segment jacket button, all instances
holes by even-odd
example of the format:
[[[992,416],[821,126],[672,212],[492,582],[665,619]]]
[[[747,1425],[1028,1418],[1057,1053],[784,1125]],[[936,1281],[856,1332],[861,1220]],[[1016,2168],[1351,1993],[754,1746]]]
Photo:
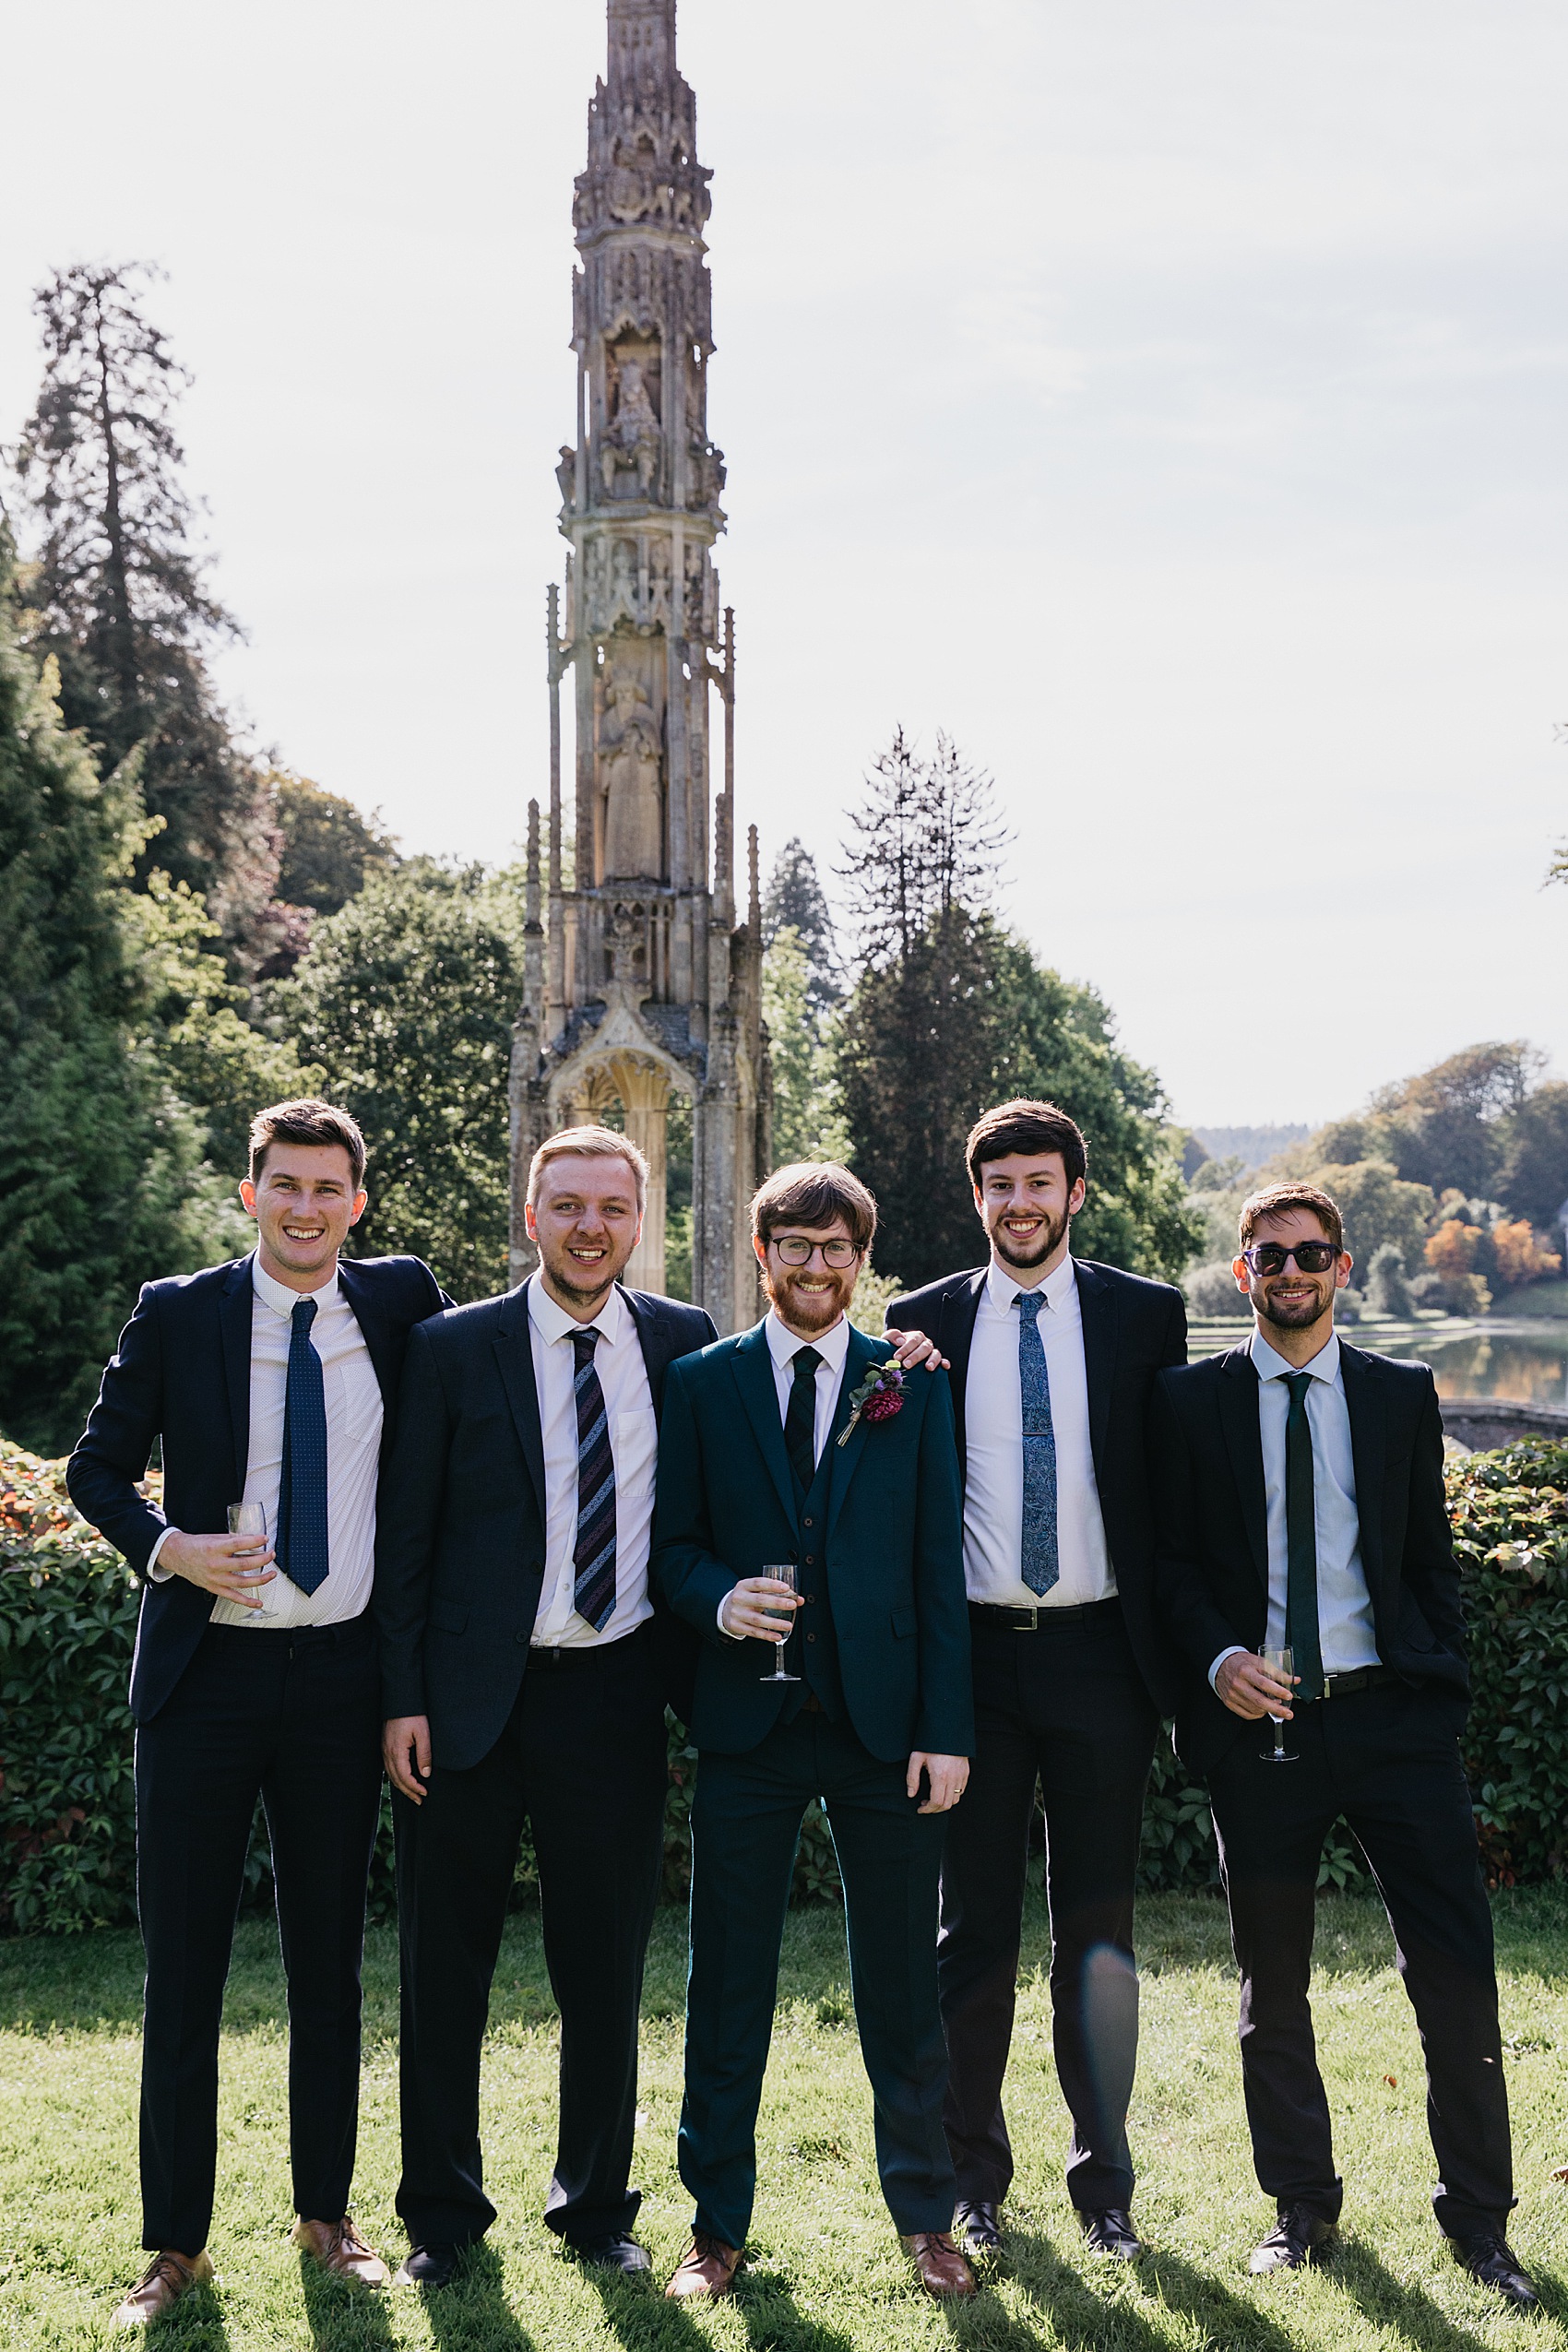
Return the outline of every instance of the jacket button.
[[[803,1521],[803,1525],[809,1528],[814,1525],[814,1519],[810,1516],[806,1516]]]
[[[806,1555],[804,1564],[807,1565],[815,1565],[814,1555]]]
[[[521,1645],[526,1645],[529,1642],[530,1637],[528,1633],[518,1631],[515,1636],[516,1642]]]
[[[806,1633],[806,1639],[808,1643],[814,1643],[816,1637],[814,1632]]]
[[[808,1604],[814,1603],[815,1599],[814,1594],[807,1593],[803,1598],[805,1602]]]

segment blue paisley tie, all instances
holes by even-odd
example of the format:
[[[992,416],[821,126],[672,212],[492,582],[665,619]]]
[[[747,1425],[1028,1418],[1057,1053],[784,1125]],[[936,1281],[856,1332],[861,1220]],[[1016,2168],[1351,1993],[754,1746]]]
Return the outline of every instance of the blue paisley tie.
[[[1057,1467],[1048,1372],[1038,1319],[1045,1301],[1040,1291],[1019,1291],[1016,1302],[1019,1312],[1019,1375],[1023,1462],[1021,1561],[1023,1580],[1032,1592],[1043,1596],[1058,1583]]]

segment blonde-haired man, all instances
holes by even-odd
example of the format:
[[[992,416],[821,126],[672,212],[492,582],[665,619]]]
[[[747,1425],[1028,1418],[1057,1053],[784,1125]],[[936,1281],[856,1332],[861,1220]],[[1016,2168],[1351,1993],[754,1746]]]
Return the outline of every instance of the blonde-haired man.
[[[659,1418],[668,1367],[717,1336],[706,1312],[620,1285],[642,1227],[647,1166],[625,1136],[597,1125],[557,1133],[533,1156],[526,1215],[540,1269],[511,1293],[435,1316],[413,1333],[400,1400],[395,1466],[376,1555],[386,1765],[396,1794],[402,1961],[401,2083],[403,2174],[397,2204],[412,2243],[398,2280],[439,2287],[495,2217],[483,2189],[479,2129],[480,2051],[523,1821],[529,1822],[540,1871],[547,1964],[562,2017],[560,2138],[545,2221],[581,2258],[630,2273],[649,2262],[630,2234],[640,2197],[628,2184],[635,2120],[637,2021],[644,1958],[661,1870],[666,1698],[685,1714],[694,1640],[654,1601],[647,1576]]]

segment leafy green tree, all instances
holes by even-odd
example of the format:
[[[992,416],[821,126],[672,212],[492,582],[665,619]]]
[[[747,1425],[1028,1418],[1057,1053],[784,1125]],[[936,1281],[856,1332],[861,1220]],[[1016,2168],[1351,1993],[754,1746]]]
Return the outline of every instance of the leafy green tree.
[[[842,968],[832,920],[814,861],[797,837],[791,837],[775,861],[764,900],[762,930],[766,945],[770,945],[783,929],[794,930],[807,962],[809,1001],[819,1015],[826,1015],[842,1001],[844,992]]]
[[[16,452],[18,479],[42,536],[37,563],[29,569],[26,641],[33,652],[56,657],[65,725],[84,730],[106,772],[140,747],[140,785],[148,811],[164,821],[154,855],[141,852],[142,875],[155,863],[204,895],[231,939],[241,938],[272,894],[279,854],[262,776],[235,743],[206,666],[208,648],[240,631],[208,587],[205,560],[192,540],[196,509],[181,481],[184,457],[172,417],[190,378],[143,309],[149,267],[80,264],[56,272],[36,291],[44,350],[44,381]]]
[[[88,750],[62,723],[55,664],[38,665],[19,648],[10,600],[10,548],[0,542],[0,1428],[32,1449],[58,1453],[76,1439],[103,1363],[144,1280],[225,1255],[237,1220],[204,1164],[200,1126],[177,1098],[151,1050],[138,1039],[139,988],[125,882],[148,832],[130,773],[101,782]]]
[[[1524,1040],[1485,1042],[1467,1048],[1414,1077],[1382,1089],[1372,1103],[1373,1156],[1390,1160],[1402,1179],[1428,1185],[1435,1193],[1455,1188],[1468,1195],[1492,1196],[1503,1153],[1508,1122],[1520,1111],[1544,1058]]]
[[[426,1259],[455,1298],[477,1299],[506,1286],[508,1236],[508,1083],[512,1025],[522,991],[522,962],[513,936],[490,909],[483,871],[451,871],[422,859],[370,880],[359,895],[317,928],[294,977],[267,990],[268,1010],[301,1054],[324,1068],[326,1091],[355,1112],[370,1142],[369,1209],[352,1239],[356,1255],[409,1251]]]
[[[1515,1214],[1543,1229],[1554,1226],[1568,1194],[1568,1083],[1550,1081],[1531,1090],[1508,1119],[1496,1181],[1498,1195]]]
[[[278,897],[295,907],[307,907],[322,917],[335,914],[361,891],[372,874],[384,873],[398,862],[397,841],[350,801],[325,790],[308,779],[279,772],[274,776],[276,820],[285,843],[278,883]]]
[[[1344,1223],[1346,1246],[1351,1253],[1358,1270],[1353,1278],[1359,1283],[1381,1252],[1391,1243],[1398,1248],[1407,1273],[1414,1277],[1423,1271],[1425,1241],[1438,1205],[1429,1186],[1401,1180],[1386,1161],[1372,1159],[1346,1165],[1325,1165],[1313,1170],[1309,1180],[1329,1193],[1340,1208]]]
[[[812,974],[806,948],[793,924],[780,927],[765,952],[762,981],[764,1016],[770,1036],[773,1081],[773,1155],[776,1167],[796,1160],[821,1159],[846,1160],[849,1147],[835,1063],[836,1026],[818,1012],[812,1000]]]

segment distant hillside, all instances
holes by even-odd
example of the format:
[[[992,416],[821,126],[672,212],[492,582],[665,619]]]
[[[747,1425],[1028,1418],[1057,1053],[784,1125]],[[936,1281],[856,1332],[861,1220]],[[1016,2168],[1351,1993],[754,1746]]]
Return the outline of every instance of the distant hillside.
[[[1289,1146],[1305,1140],[1312,1131],[1306,1124],[1258,1126],[1195,1127],[1190,1130],[1212,1158],[1221,1159],[1234,1156],[1241,1158],[1244,1172],[1250,1172]]]

